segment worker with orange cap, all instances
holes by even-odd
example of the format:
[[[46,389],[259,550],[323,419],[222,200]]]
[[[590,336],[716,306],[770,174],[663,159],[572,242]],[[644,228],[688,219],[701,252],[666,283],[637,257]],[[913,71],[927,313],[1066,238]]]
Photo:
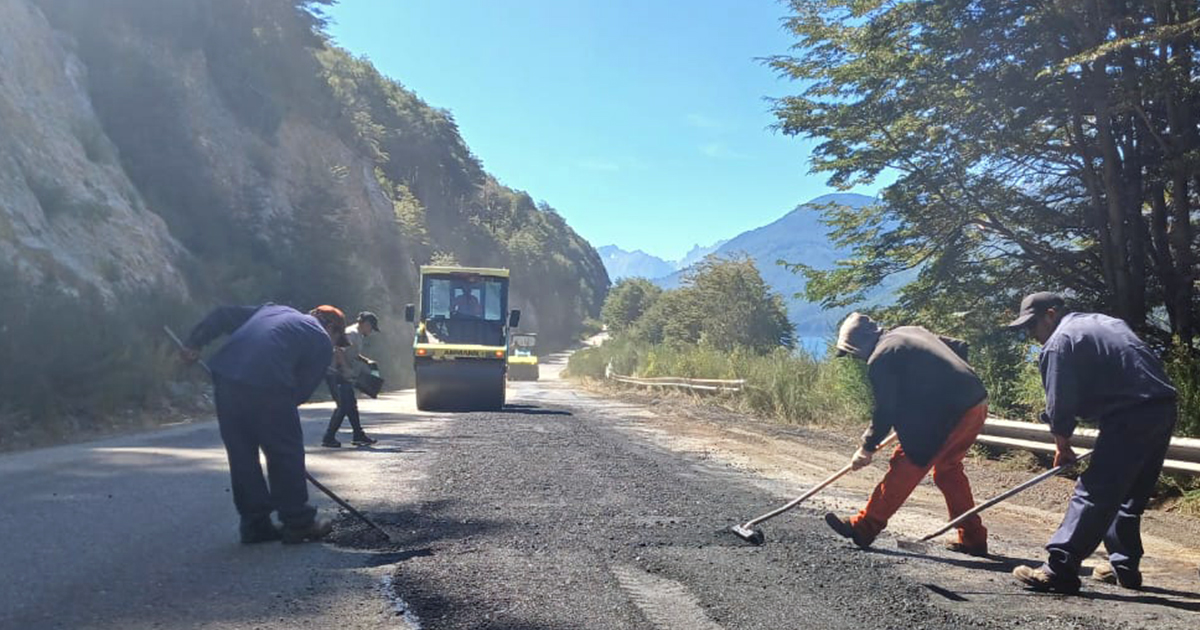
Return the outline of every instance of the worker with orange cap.
[[[303,437],[297,407],[306,401],[324,377],[331,360],[334,343],[342,343],[346,317],[338,308],[324,304],[306,314],[289,307],[268,304],[257,307],[224,306],[211,311],[189,334],[183,353],[185,361],[197,360],[200,349],[224,333],[230,337],[208,363],[212,375],[219,428],[228,455],[234,504],[241,518],[240,528],[241,542],[249,544],[283,539],[284,544],[322,540],[332,529],[330,521],[316,518],[316,509],[309,505],[306,485]],[[259,450],[266,455],[269,483],[264,477],[259,463]],[[271,514],[277,512],[283,528],[276,527]]]

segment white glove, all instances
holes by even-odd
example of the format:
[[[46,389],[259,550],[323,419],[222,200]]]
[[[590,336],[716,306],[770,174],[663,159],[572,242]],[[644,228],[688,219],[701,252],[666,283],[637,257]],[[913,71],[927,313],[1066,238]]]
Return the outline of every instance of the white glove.
[[[867,451],[861,447],[860,447],[851,459],[850,464],[852,470],[858,470],[870,464],[873,457],[873,452]]]

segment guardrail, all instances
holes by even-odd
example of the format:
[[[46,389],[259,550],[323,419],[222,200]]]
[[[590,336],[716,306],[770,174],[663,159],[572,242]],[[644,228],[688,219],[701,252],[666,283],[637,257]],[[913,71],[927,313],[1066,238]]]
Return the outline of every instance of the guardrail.
[[[1053,453],[1056,449],[1048,426],[1040,423],[1015,421],[992,417],[988,417],[982,432],[977,441],[990,446],[1007,449],[1020,449],[1043,453]],[[1196,475],[1200,475],[1200,439],[1182,438],[1172,438],[1164,466],[1164,471]],[[1094,447],[1098,433],[1095,429],[1077,428],[1072,437],[1072,447],[1090,449]]]
[[[655,377],[649,378],[629,377],[610,373],[609,378],[623,383],[648,387],[667,387],[705,392],[741,392],[745,385],[745,379],[707,379],[676,377]]]
[[[1004,449],[1018,449],[1050,454],[1055,451],[1055,444],[1048,426],[1039,423],[1015,421],[989,416],[977,441],[988,446]],[[702,392],[741,392],[747,387],[745,379],[708,379],[673,377],[640,378],[609,373],[608,377],[612,380],[628,384],[647,387],[667,387]],[[1166,472],[1200,475],[1200,439],[1184,438],[1172,438],[1164,466]],[[1078,427],[1072,438],[1072,446],[1089,449],[1094,447],[1098,430]]]

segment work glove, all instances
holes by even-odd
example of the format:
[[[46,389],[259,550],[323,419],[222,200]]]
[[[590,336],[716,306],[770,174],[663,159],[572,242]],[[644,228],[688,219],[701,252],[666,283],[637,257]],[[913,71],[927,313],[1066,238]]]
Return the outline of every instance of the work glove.
[[[852,470],[858,470],[870,464],[873,457],[873,452],[865,450],[864,448],[860,447],[856,452],[851,459],[850,464]]]

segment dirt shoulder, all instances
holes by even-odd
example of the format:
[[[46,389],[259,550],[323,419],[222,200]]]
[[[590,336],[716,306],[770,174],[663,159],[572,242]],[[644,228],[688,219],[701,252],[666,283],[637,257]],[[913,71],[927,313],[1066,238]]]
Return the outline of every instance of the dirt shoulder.
[[[666,448],[712,458],[732,467],[753,472],[785,499],[816,483],[846,464],[855,447],[861,427],[823,428],[788,425],[758,419],[690,395],[658,392],[648,393],[591,382],[583,387],[592,393],[615,399],[639,409],[637,430]],[[1042,546],[1059,524],[1074,483],[1070,478],[1054,478],[986,511],[983,516],[990,533],[990,546],[994,555],[1038,561],[1044,557]],[[1200,519],[1153,508],[1144,516],[1143,533],[1146,554],[1142,569],[1148,584],[1189,592],[1197,589],[1197,567],[1200,563]],[[969,457],[965,464],[977,502],[996,495],[1043,471],[1032,457],[1017,455],[1010,459],[991,459],[981,456]],[[947,518],[942,497],[928,476],[889,525],[890,535],[917,538],[938,528]],[[810,507],[849,514],[860,508],[886,468],[886,457],[878,457],[869,469],[842,478],[829,490],[814,498]],[[1085,571],[1103,559],[1103,549],[1085,563]],[[770,522],[763,524],[769,540]],[[740,515],[744,520],[756,515]],[[764,512],[775,506],[763,506]]]

